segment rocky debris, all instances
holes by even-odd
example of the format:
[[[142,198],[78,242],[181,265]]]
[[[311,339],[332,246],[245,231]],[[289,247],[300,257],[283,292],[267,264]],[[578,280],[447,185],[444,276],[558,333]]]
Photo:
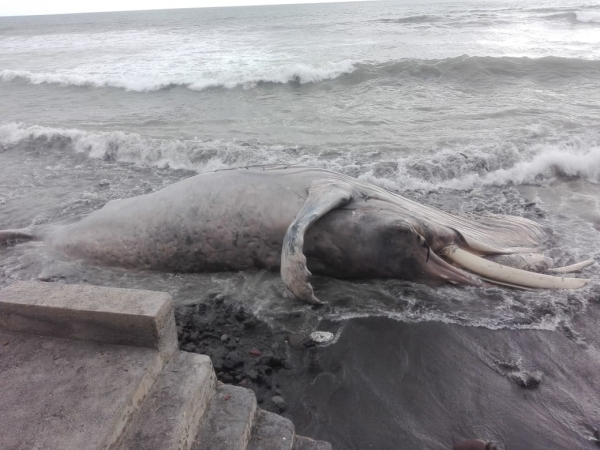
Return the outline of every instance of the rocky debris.
[[[595,429],[593,433],[593,437],[588,439],[590,440],[590,441],[595,443],[596,445],[600,447],[600,429]]]
[[[223,382],[252,389],[255,393],[261,408],[280,413],[286,409],[286,405],[279,389],[278,375],[280,371],[290,369],[291,364],[289,356],[290,346],[287,342],[289,335],[284,332],[277,332],[232,300],[223,295],[213,295],[205,302],[176,308],[175,312],[180,350],[208,355],[211,359],[218,379]],[[301,348],[306,348],[310,340],[303,336],[297,335]]]
[[[497,450],[497,447],[491,442],[486,442],[479,439],[470,440],[458,442],[453,445],[453,450]]]
[[[286,407],[287,407],[285,402],[283,398],[279,395],[274,395],[276,396],[271,397],[271,403],[281,412],[285,411]]]
[[[489,366],[497,372],[522,388],[531,389],[535,389],[541,384],[543,376],[543,372],[536,370],[527,370],[524,368],[525,364],[521,356],[517,355],[507,355],[501,352],[492,352],[486,358]]]
[[[543,375],[540,371],[515,371],[507,373],[507,375],[510,380],[514,382],[518,385],[524,388],[530,389],[534,389],[538,387],[541,383]]]

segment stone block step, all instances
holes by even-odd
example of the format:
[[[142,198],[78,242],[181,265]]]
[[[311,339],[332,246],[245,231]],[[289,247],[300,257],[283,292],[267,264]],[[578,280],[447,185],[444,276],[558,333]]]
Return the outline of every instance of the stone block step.
[[[293,450],[332,450],[332,447],[330,443],[323,441],[319,441],[311,439],[307,437],[300,436],[296,436],[294,441]]]
[[[252,436],[249,444],[246,450],[292,450],[294,444],[295,430],[293,423],[289,420],[277,414],[261,410],[257,412],[254,424],[252,428]]]
[[[137,290],[100,287],[85,285],[70,285],[42,282],[17,282],[0,291],[0,328],[10,331],[111,344],[154,348],[162,353],[166,361],[178,346],[171,298],[167,293]]]
[[[251,429],[257,408],[256,397],[251,389],[220,384],[217,389],[192,449],[197,450],[245,450],[250,439]]]
[[[208,409],[215,390],[215,376],[209,356],[178,351],[157,379],[135,418],[128,427],[116,448],[120,450],[187,450],[191,448],[201,423]]]

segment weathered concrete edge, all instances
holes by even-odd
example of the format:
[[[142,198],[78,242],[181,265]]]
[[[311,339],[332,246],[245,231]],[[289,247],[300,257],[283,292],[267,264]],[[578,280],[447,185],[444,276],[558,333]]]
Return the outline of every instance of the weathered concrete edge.
[[[101,447],[104,450],[109,450],[113,449],[115,445],[124,433],[126,428],[138,413],[142,404],[148,395],[172,354],[164,355],[157,352],[153,362],[147,371],[131,397],[128,403],[114,419],[113,432],[107,436],[104,443]]]
[[[167,360],[177,348],[177,337],[171,298],[167,293],[103,287],[59,284],[39,282],[17,282],[0,291],[0,328],[12,331],[71,339],[95,341],[111,344],[147,347],[156,349],[165,354]]]
[[[158,449],[162,450],[171,449],[190,450],[205,415],[209,408],[216,389],[216,376],[210,358],[205,355],[183,352],[176,352],[157,380],[147,398],[141,406],[137,415],[127,426],[121,437],[112,450],[136,450],[142,448],[146,450]]]

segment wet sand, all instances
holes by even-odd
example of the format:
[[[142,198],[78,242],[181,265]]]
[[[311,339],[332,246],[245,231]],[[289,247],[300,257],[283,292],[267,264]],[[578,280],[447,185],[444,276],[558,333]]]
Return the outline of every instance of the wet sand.
[[[600,425],[600,334],[597,330],[600,322],[600,303],[592,303],[586,313],[575,318],[573,328],[556,331],[524,330],[493,330],[434,322],[405,323],[383,318],[354,319],[341,323],[322,323],[320,329],[339,332],[337,343],[324,347],[303,345],[300,338],[269,327],[247,313],[240,314],[236,301],[212,299],[197,312],[196,307],[179,308],[179,317],[190,316],[189,322],[212,324],[189,350],[202,352],[208,349],[218,370],[220,379],[253,388],[264,408],[280,413],[294,421],[299,434],[330,441],[337,450],[451,449],[456,441],[478,438],[493,441],[501,449],[555,450],[600,448],[594,440]],[[281,408],[271,400],[275,395],[284,399],[285,407]],[[226,363],[231,353],[240,362]],[[260,350],[261,356],[250,354],[251,349]]]
[[[600,304],[592,304],[587,314],[576,319],[576,328],[582,333],[529,330],[492,330],[431,322],[408,324],[377,317],[347,321],[338,343],[329,347],[310,350],[297,356],[288,378],[281,380],[285,397],[290,399],[289,413],[300,432],[328,440],[338,449],[451,449],[454,442],[466,439],[479,438],[495,442],[500,449],[558,450],[599,448],[594,439],[600,426],[600,334],[597,330],[600,319]]]

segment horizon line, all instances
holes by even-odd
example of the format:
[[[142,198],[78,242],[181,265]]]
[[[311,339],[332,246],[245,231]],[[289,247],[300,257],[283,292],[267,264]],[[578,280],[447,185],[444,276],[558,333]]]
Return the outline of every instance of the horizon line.
[[[366,2],[380,2],[386,0],[318,0],[314,1],[298,0],[292,0],[288,3],[260,3],[249,5],[227,5],[217,6],[213,5],[209,6],[179,7],[172,7],[145,9],[102,10],[96,11],[57,12],[53,13],[36,13],[12,14],[4,15],[0,13],[0,18],[11,17],[30,17],[53,16],[65,15],[94,14],[125,12],[145,12],[156,11],[208,9],[239,8],[273,6],[310,5],[323,4],[335,4]]]

